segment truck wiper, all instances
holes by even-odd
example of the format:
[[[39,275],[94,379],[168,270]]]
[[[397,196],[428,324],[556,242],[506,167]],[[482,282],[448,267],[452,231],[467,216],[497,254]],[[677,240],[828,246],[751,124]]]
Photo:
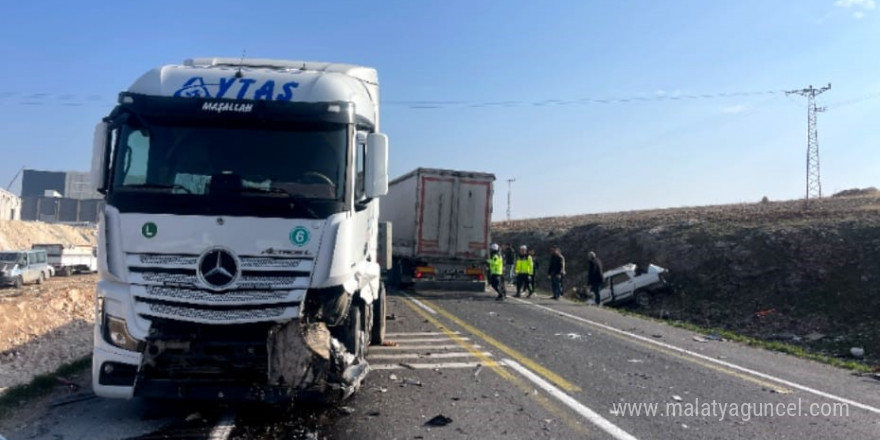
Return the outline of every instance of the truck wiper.
[[[179,184],[169,184],[147,183],[140,184],[126,184],[116,188],[119,189],[129,189],[133,188],[154,189],[168,189],[173,190],[178,189],[183,191],[188,194],[192,194],[192,191],[188,188]]]
[[[310,199],[302,196],[290,193],[288,190],[278,187],[241,187],[234,189],[234,191],[241,192],[261,193],[272,194],[285,194],[291,201],[292,199],[294,206],[302,208],[307,213],[315,219],[319,219],[321,217],[313,209],[310,205]]]

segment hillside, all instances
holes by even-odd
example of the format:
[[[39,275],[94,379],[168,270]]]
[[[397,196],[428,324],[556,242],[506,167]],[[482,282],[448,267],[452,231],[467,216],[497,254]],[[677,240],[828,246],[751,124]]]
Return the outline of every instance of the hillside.
[[[0,250],[29,249],[34,243],[62,243],[66,245],[96,245],[96,234],[94,228],[72,226],[39,222],[0,220]]]
[[[542,256],[542,267],[546,268],[546,250],[552,245],[560,245],[566,258],[569,274],[565,289],[584,285],[587,252],[594,250],[603,261],[606,270],[628,262],[642,263],[651,262],[670,269],[670,280],[676,287],[675,293],[657,299],[644,313],[660,318],[687,321],[704,327],[719,327],[755,337],[796,343],[834,356],[844,353],[854,346],[865,346],[867,358],[880,359],[880,326],[876,325],[880,304],[880,196],[869,191],[865,196],[837,196],[812,202],[808,210],[802,201],[776,202],[628,212],[502,222],[493,225],[494,241],[535,247]]]

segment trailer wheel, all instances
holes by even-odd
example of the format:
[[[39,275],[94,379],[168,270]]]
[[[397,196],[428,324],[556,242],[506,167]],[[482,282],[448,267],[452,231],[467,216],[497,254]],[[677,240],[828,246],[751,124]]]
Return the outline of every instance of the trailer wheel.
[[[380,345],[385,341],[386,325],[386,292],[384,283],[379,282],[379,293],[373,304],[373,322],[371,334],[371,345]]]
[[[641,308],[646,308],[650,305],[651,301],[651,297],[649,292],[644,290],[639,290],[634,293],[634,299],[636,304]]]

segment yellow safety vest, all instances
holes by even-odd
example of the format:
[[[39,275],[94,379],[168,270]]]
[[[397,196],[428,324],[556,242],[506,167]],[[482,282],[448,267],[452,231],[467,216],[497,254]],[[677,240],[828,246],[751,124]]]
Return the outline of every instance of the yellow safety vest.
[[[518,257],[515,264],[515,273],[518,274],[533,275],[533,262],[530,255],[525,258]]]
[[[501,256],[496,254],[489,258],[488,262],[489,266],[489,271],[491,275],[503,275],[503,260]]]

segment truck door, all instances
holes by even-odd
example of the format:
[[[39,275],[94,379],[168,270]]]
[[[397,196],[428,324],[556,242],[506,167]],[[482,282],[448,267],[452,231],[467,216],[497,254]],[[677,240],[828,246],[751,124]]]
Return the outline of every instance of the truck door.
[[[457,187],[457,212],[454,217],[458,220],[455,230],[455,256],[461,258],[482,258],[486,256],[486,250],[489,246],[489,211],[491,195],[490,182],[465,179],[459,179]]]
[[[444,256],[449,255],[452,241],[450,222],[452,223],[453,191],[455,179],[446,177],[422,176],[420,202],[421,200],[418,237],[418,243],[417,254]]]

